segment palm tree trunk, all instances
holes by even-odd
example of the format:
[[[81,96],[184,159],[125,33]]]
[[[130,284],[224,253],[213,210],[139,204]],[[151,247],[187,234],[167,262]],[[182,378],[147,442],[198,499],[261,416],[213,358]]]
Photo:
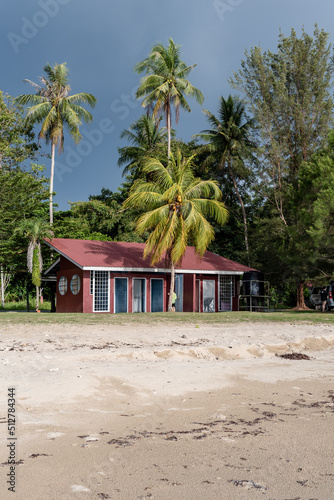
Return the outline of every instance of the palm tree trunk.
[[[39,310],[39,287],[40,286],[36,285],[36,312],[40,311]]]
[[[30,310],[29,299],[29,282],[27,277],[26,282],[26,298],[27,308],[27,312],[31,311]]]
[[[5,291],[4,274],[3,267],[2,265],[0,266],[1,270],[1,278],[0,276],[1,282],[1,303],[3,309],[5,305]]]
[[[244,233],[245,245],[247,257],[247,263],[250,267],[249,254],[248,233],[246,212],[243,201],[239,192],[236,181],[233,174],[231,167],[229,165],[230,174],[232,179],[236,194],[238,198],[242,211],[244,227]]]
[[[51,163],[50,182],[50,186],[49,205],[50,225],[54,224],[53,223],[53,188],[54,176],[55,156],[55,151],[56,145],[54,141],[52,141],[51,144]]]
[[[168,312],[171,312],[172,310],[173,297],[175,285],[175,267],[173,262],[171,260],[171,277],[170,288],[168,306]]]
[[[168,158],[170,158],[171,148],[171,111],[170,102],[168,99],[166,106],[166,117],[167,125],[168,143]]]

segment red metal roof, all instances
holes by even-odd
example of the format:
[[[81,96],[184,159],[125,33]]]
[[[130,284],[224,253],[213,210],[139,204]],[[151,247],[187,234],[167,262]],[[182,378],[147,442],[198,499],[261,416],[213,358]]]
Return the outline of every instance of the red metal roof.
[[[149,269],[164,269],[169,267],[163,261],[152,267],[148,258],[144,260],[143,253],[145,247],[144,243],[117,242],[107,241],[96,241],[73,239],[55,238],[51,240],[46,239],[45,242],[56,251],[77,265],[78,267],[87,269],[96,268]],[[176,267],[177,270],[192,270],[208,272],[220,271],[222,272],[241,273],[254,270],[248,267],[208,251],[207,250],[201,259],[195,252],[194,247],[188,247],[182,260]]]

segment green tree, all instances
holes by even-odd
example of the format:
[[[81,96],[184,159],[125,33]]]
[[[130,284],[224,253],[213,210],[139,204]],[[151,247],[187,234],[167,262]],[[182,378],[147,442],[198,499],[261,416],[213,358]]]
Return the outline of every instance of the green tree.
[[[232,181],[235,192],[241,207],[244,229],[244,238],[248,264],[249,266],[249,245],[248,240],[247,217],[245,206],[238,184],[250,178],[250,171],[245,164],[245,160],[250,158],[255,147],[254,143],[251,139],[251,131],[254,126],[254,120],[246,117],[245,104],[237,97],[233,97],[230,94],[226,100],[220,96],[218,118],[209,111],[204,110],[212,129],[203,131],[197,135],[209,143],[204,149],[207,153],[206,163],[213,166],[213,169],[216,175],[221,176],[226,170]]]
[[[32,281],[36,288],[36,311],[39,311],[39,291],[41,283],[41,275],[43,264],[40,241],[43,238],[51,238],[53,235],[49,225],[43,220],[35,218],[36,219],[27,219],[21,222],[18,228],[16,229],[17,233],[23,236],[28,240],[27,259],[27,267],[32,276]]]
[[[8,95],[4,95],[0,89],[0,168],[4,170],[8,170],[16,167],[29,159],[35,160],[38,148],[34,140],[34,135],[32,131],[32,127],[26,127],[22,111],[18,107],[14,105],[12,97]]]
[[[180,58],[180,47],[170,38],[167,48],[160,43],[154,45],[148,57],[143,61],[137,64],[134,69],[138,73],[147,73],[141,80],[137,93],[138,98],[144,97],[142,106],[146,108],[153,108],[153,117],[157,119],[162,111],[165,115],[167,132],[168,136],[168,156],[170,156],[171,146],[171,110],[174,106],[176,124],[178,123],[180,107],[190,113],[191,110],[185,96],[194,97],[201,105],[204,99],[202,93],[187,80],[188,75],[196,65],[187,66]]]
[[[53,189],[55,154],[57,145],[59,154],[63,151],[64,139],[64,128],[65,126],[76,143],[80,142],[81,136],[79,130],[82,120],[88,123],[92,121],[92,115],[80,103],[84,103],[94,107],[96,103],[96,99],[93,95],[86,93],[78,93],[73,95],[69,95],[71,89],[68,83],[68,69],[65,62],[61,64],[56,64],[52,67],[47,63],[43,69],[47,76],[40,77],[42,85],[37,84],[29,80],[24,80],[32,85],[36,90],[36,94],[27,94],[18,96],[14,102],[23,105],[32,105],[27,109],[26,121],[29,126],[39,123],[43,124],[39,133],[39,138],[45,139],[47,143],[51,142],[51,164],[49,205],[50,217],[51,226],[53,222]]]
[[[70,211],[60,212],[56,212],[53,228],[56,237],[65,238],[93,240],[103,240],[105,241],[113,239],[110,235],[115,223],[115,212],[103,202],[94,199],[86,202],[81,201],[70,203],[71,207]]]
[[[48,184],[46,179],[40,175],[40,168],[37,166],[33,166],[31,171],[26,172],[18,168],[7,171],[0,168],[0,260],[7,268],[16,266],[19,261],[18,251],[20,251],[20,244],[17,240],[17,236],[15,230],[20,224],[23,219],[34,217],[43,217],[47,215],[47,206],[45,202],[48,197]]]
[[[334,234],[332,221],[334,216],[334,157],[332,145],[314,154],[308,162],[303,162],[299,168],[299,179],[298,188],[291,190],[288,203],[290,215],[288,227],[276,216],[275,209],[269,202],[265,203],[255,222],[254,231],[251,235],[253,254],[256,266],[260,266],[275,285],[279,285],[282,280],[290,284],[294,283],[297,294],[297,308],[304,307],[304,288],[303,283],[310,280],[322,284],[334,274],[334,261],[333,256]]]
[[[26,128],[22,111],[13,102],[11,96],[0,91],[0,275],[1,303],[4,308],[6,289],[9,284],[19,260],[17,253],[17,246],[13,244],[13,229],[18,221],[34,204],[35,208],[40,202],[39,195],[42,185],[32,174],[23,171],[26,160],[35,160],[38,148],[34,140],[34,135],[31,128]],[[18,212],[18,198],[24,200]]]
[[[123,176],[129,174],[135,179],[140,175],[141,167],[143,159],[161,154],[164,150],[167,136],[166,129],[159,129],[159,124],[160,120],[156,121],[153,117],[144,115],[137,121],[130,125],[130,129],[125,129],[121,134],[122,139],[126,139],[133,145],[124,147],[118,149],[119,156],[118,165],[121,166],[125,165],[123,172]]]
[[[146,238],[146,234],[139,236],[135,230],[136,222],[140,213],[139,209],[135,207],[132,209],[124,209],[123,202],[128,198],[131,186],[133,185],[132,176],[127,176],[127,180],[123,183],[121,185],[116,192],[113,192],[108,189],[103,188],[100,195],[89,196],[89,200],[97,200],[103,202],[112,212],[112,227],[108,232],[108,236],[114,241],[137,242],[144,242]]]
[[[152,266],[160,261],[164,254],[168,257],[171,270],[171,279],[168,310],[172,311],[172,296],[174,291],[175,277],[175,266],[182,258],[189,243],[193,244],[198,254],[202,256],[210,243],[214,238],[214,231],[206,217],[210,217],[222,225],[227,221],[227,211],[221,199],[222,194],[216,182],[209,180],[202,180],[194,176],[192,163],[193,157],[183,158],[179,151],[175,156],[171,155],[169,160],[165,160],[164,164],[153,158],[146,161],[143,170],[150,180],[138,179],[131,188],[129,197],[124,203],[125,208],[136,207],[145,212],[138,218],[136,230],[140,234],[150,230],[143,257],[150,256]]]
[[[258,124],[258,136],[261,147],[259,158],[257,174],[259,182],[256,188],[273,220],[267,219],[268,227],[263,231],[267,234],[274,229],[277,233],[272,235],[272,241],[277,236],[279,243],[279,255],[288,275],[296,275],[298,291],[297,298],[297,308],[305,307],[303,295],[304,282],[311,269],[305,270],[303,260],[305,252],[300,253],[301,248],[298,241],[302,206],[299,188],[301,164],[309,161],[314,153],[325,146],[328,134],[333,122],[333,102],[331,94],[333,83],[332,77],[334,66],[332,49],[328,42],[328,34],[316,27],[312,38],[303,30],[299,39],[294,29],[288,37],[280,33],[277,53],[263,52],[258,46],[245,53],[246,58],[241,64],[241,69],[229,82],[245,95],[251,111]],[[275,266],[274,252],[272,252],[273,266]]]

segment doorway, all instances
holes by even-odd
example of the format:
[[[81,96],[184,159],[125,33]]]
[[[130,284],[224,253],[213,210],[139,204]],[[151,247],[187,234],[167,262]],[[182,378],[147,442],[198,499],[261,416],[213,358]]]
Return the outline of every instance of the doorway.
[[[163,279],[151,279],[151,312],[163,312]]]
[[[138,278],[134,278],[133,281],[133,312],[135,313],[146,312],[146,279]]]
[[[215,280],[203,280],[203,312],[215,312]]]

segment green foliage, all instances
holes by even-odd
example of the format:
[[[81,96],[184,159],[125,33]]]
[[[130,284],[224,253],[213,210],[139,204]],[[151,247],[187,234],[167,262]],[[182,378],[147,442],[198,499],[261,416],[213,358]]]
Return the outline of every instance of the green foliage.
[[[48,212],[44,202],[47,197],[47,182],[43,175],[43,167],[33,162],[29,168],[25,165],[29,161],[35,161],[38,148],[34,141],[34,135],[31,127],[25,126],[22,110],[14,104],[10,96],[4,97],[0,91],[0,262],[6,278],[10,275],[9,289],[16,272],[26,269],[25,260],[26,241],[15,231],[25,219],[32,217],[42,217]]]
[[[256,190],[262,199],[251,236],[253,253],[261,268],[286,280],[294,279],[299,285],[298,306],[303,306],[302,283],[321,269],[321,247],[318,243],[324,233],[324,228],[330,229],[324,214],[323,195],[329,201],[333,188],[325,189],[324,183],[331,183],[329,170],[314,164],[313,155],[326,145],[328,133],[333,122],[333,102],[331,94],[332,85],[333,59],[331,48],[328,44],[328,34],[315,27],[313,38],[303,31],[299,39],[293,29],[289,37],[280,34],[277,53],[263,52],[260,47],[252,48],[241,65],[241,69],[231,80],[232,85],[244,94],[258,125],[256,130],[261,147],[256,170],[257,180]],[[313,167],[306,167],[311,160]]]
[[[18,167],[8,170],[0,169],[0,261],[7,270],[23,269],[24,265],[24,255],[26,244],[16,231],[16,229],[26,218],[35,217],[44,217],[47,213],[47,208],[45,201],[48,195],[46,179],[40,175],[38,171],[24,171]]]
[[[25,127],[23,114],[21,109],[14,105],[13,100],[9,95],[4,96],[0,89],[0,168],[7,171],[14,168],[29,159],[31,160],[35,159],[38,148],[34,140],[34,135],[32,131],[32,127]]]
[[[176,156],[172,155],[169,160],[165,159],[165,165],[153,158],[146,161],[143,171],[150,180],[146,181],[140,179],[135,182],[130,191],[130,196],[124,203],[125,208],[137,207],[145,211],[139,218],[137,222],[137,232],[142,235],[145,231],[151,231],[147,243],[144,255],[150,255],[152,264],[160,260],[164,252],[169,255],[173,264],[177,264],[182,257],[190,240],[199,255],[203,255],[208,245],[214,238],[214,230],[205,217],[210,216],[223,226],[227,219],[227,210],[221,201],[221,193],[215,181],[203,181],[193,175],[192,157],[182,159],[180,151]]]
[[[50,224],[53,224],[53,190],[55,151],[56,145],[60,154],[63,150],[64,138],[64,125],[76,143],[80,142],[82,137],[79,131],[79,127],[83,122],[90,123],[92,120],[92,115],[85,108],[81,106],[81,102],[94,108],[97,99],[92,95],[87,93],[78,93],[73,95],[69,95],[70,89],[68,82],[68,69],[66,63],[56,64],[52,67],[48,64],[43,67],[46,77],[40,77],[42,86],[28,80],[24,81],[30,83],[36,90],[36,94],[26,94],[18,96],[13,102],[23,106],[30,105],[27,110],[26,123],[27,127],[32,127],[37,123],[41,123],[41,129],[39,133],[39,139],[45,139],[47,143],[51,142],[51,166],[49,200],[50,212]]]
[[[39,248],[35,247],[33,251],[32,272],[32,283],[36,286],[40,287],[41,283],[40,263],[39,254]]]
[[[69,96],[70,88],[68,81],[68,69],[65,62],[52,66],[46,64],[43,69],[47,76],[40,77],[42,86],[28,80],[23,80],[31,84],[36,90],[36,94],[26,94],[18,96],[14,101],[22,106],[31,105],[27,111],[26,120],[28,124],[33,125],[37,123],[43,124],[38,137],[45,139],[47,143],[50,141],[59,147],[59,152],[63,151],[64,135],[63,130],[65,125],[75,142],[80,142],[81,136],[79,130],[79,126],[84,120],[87,124],[92,121],[92,115],[84,108],[79,103],[84,103],[94,107],[96,103],[96,99],[93,95],[85,93],[80,93]]]
[[[197,135],[208,143],[201,150],[206,153],[205,164],[209,166],[211,172],[221,182],[223,189],[228,186],[229,180],[232,180],[234,190],[241,210],[244,229],[244,246],[246,253],[247,264],[249,265],[249,252],[247,218],[244,200],[242,193],[249,186],[249,182],[251,178],[251,172],[244,162],[248,159],[252,159],[252,152],[255,151],[255,145],[251,138],[251,131],[255,123],[253,119],[248,119],[246,115],[245,104],[237,97],[232,97],[230,94],[226,101],[222,96],[219,105],[219,119],[209,111],[204,110],[210,124],[213,128],[202,132]]]
[[[185,96],[195,97],[196,101],[202,104],[204,99],[202,93],[187,80],[187,78],[192,70],[196,65],[187,66],[180,58],[180,47],[170,38],[167,48],[160,43],[154,45],[149,55],[146,59],[135,66],[136,73],[147,73],[141,80],[137,93],[137,98],[144,97],[142,106],[146,108],[153,108],[153,117],[157,119],[163,111],[166,117],[166,125],[168,136],[168,156],[170,155],[171,143],[171,108],[174,107],[176,125],[178,122],[180,108],[190,112],[190,108]]]
[[[109,190],[103,189],[101,195],[90,196],[90,201],[86,202],[79,202],[71,203],[71,210],[66,212],[56,212],[55,217],[55,221],[53,227],[56,237],[79,239],[109,241],[107,240],[142,242],[145,240],[139,237],[135,231],[135,221],[139,214],[138,210],[125,211],[122,206],[123,199],[125,199],[121,193],[113,193]]]
[[[26,300],[8,300],[6,303],[4,308],[0,308],[6,311],[27,311],[27,304]],[[40,307],[41,312],[42,311],[49,312],[51,309],[51,303],[50,301],[46,301],[44,300]],[[29,297],[29,310],[33,310],[34,309],[36,304],[34,299],[31,297]]]
[[[23,236],[28,241],[27,258],[27,265],[29,273],[31,273],[33,283],[36,287],[36,311],[39,307],[39,288],[41,284],[41,275],[43,264],[40,241],[43,238],[50,238],[54,235],[48,224],[44,220],[36,218],[30,218],[22,221],[16,229],[16,233]]]
[[[166,129],[159,129],[160,118],[157,120],[150,116],[145,115],[129,126],[129,130],[125,129],[122,133],[121,138],[126,138],[131,145],[118,149],[119,155],[118,166],[126,165],[123,171],[123,176],[127,174],[132,174],[133,179],[137,178],[141,173],[141,167],[143,159],[165,153],[167,136]]]
[[[294,183],[302,161],[308,160],[317,149],[324,146],[328,132],[333,120],[333,101],[331,96],[333,65],[333,56],[328,40],[329,35],[315,26],[313,39],[303,30],[300,39],[292,28],[289,38],[280,33],[277,54],[267,51],[263,53],[260,47],[253,47],[249,53],[246,50],[246,60],[241,62],[241,69],[230,81],[233,87],[244,93],[259,127],[259,132],[263,147],[261,159],[264,163],[265,172],[271,172],[274,185],[283,177],[285,182]]]

